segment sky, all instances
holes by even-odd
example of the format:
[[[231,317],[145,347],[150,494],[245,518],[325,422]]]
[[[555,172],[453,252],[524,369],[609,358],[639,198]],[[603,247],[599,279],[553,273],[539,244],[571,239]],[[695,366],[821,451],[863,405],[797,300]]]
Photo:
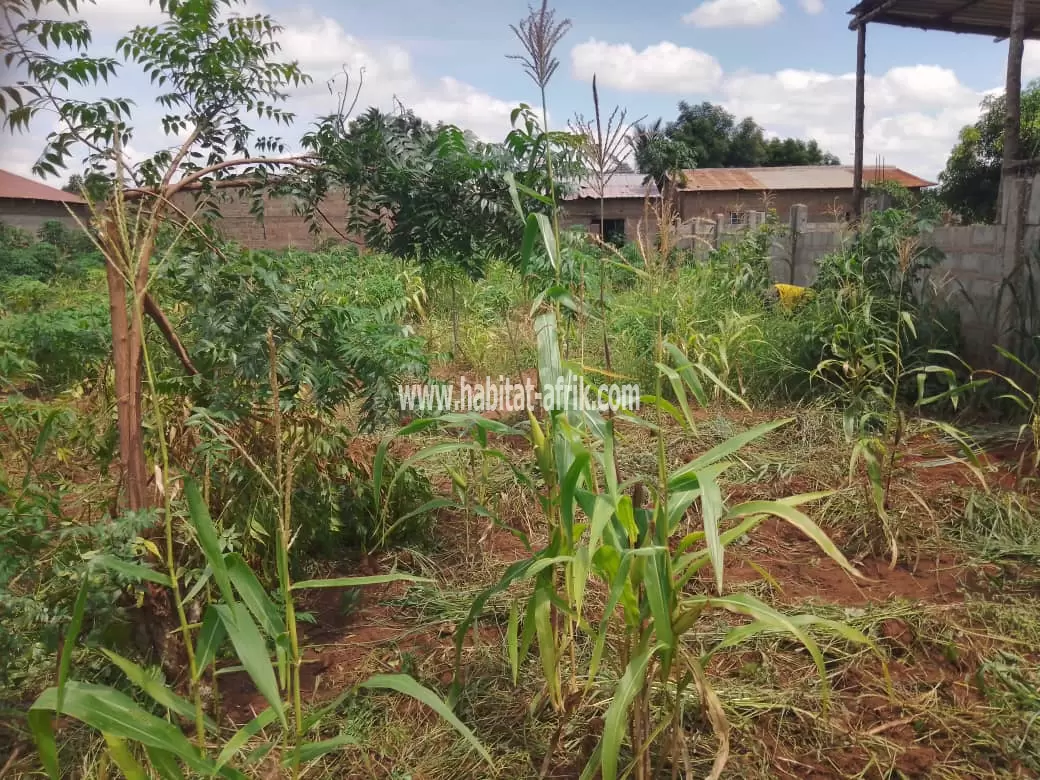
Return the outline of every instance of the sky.
[[[577,113],[592,114],[591,79],[596,74],[603,107],[622,106],[631,119],[674,119],[678,101],[720,103],[739,118],[750,115],[771,135],[813,138],[848,164],[852,164],[856,34],[848,29],[850,0],[626,0],[555,0],[556,17],[570,19],[573,25],[555,52],[561,65],[548,90],[550,124],[560,128]],[[355,78],[364,69],[364,84],[358,105],[390,109],[397,99],[426,120],[454,123],[488,140],[501,140],[509,130],[509,113],[519,102],[538,103],[537,89],[517,63],[506,56],[522,51],[509,26],[526,16],[525,0],[395,0],[388,2],[249,0],[241,12],[271,14],[282,26],[283,58],[297,60],[314,83],[293,92],[288,105],[298,120],[283,136],[291,145],[317,116],[330,113],[336,104],[327,87],[328,80],[345,69]],[[867,34],[865,159],[869,165],[878,159],[935,181],[962,127],[978,118],[980,100],[1003,87],[1007,44],[990,38],[871,25]],[[158,10],[145,0],[98,0],[81,11],[91,23],[99,54],[134,24],[159,21]],[[130,71],[107,87],[106,93],[135,100],[136,131],[132,152],[142,156],[176,140],[163,137],[149,82]],[[0,166],[27,176],[49,129],[45,116],[26,133],[0,136]],[[1040,77],[1040,44],[1027,43],[1023,79]]]

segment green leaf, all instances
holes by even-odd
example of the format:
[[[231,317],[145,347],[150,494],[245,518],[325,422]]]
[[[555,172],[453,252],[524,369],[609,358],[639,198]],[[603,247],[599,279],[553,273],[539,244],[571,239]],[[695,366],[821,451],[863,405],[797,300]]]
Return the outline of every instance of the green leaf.
[[[555,235],[553,231],[552,225],[547,215],[535,212],[528,217],[533,216],[536,220],[541,233],[542,240],[552,265],[555,270],[559,270],[560,264],[558,248]]]
[[[661,649],[664,672],[667,676],[670,666],[672,654],[675,648],[675,638],[672,626],[672,594],[671,590],[672,580],[669,568],[668,550],[664,548],[654,548],[652,554],[646,558],[644,573],[644,585],[656,635]]]
[[[193,722],[195,718],[195,709],[193,704],[174,693],[160,680],[149,674],[139,665],[112,651],[102,648],[103,653],[117,666],[134,685],[160,705],[189,721]],[[208,717],[203,720],[208,728],[213,731],[217,730],[216,724]]]
[[[243,604],[248,608],[262,630],[273,640],[286,631],[285,622],[282,614],[262,586],[251,568],[238,553],[230,553],[224,557],[229,577]]]
[[[74,604],[70,623],[63,642],[59,660],[56,702],[56,714],[60,715],[65,713],[63,708],[65,688],[69,680],[69,675],[73,651],[82,627],[88,591],[88,578],[84,576]]]
[[[58,760],[56,741],[54,731],[54,716],[50,711],[38,709],[30,709],[27,716],[28,724],[39,754],[40,760],[50,780],[60,780],[61,775]]]
[[[134,582],[149,581],[170,588],[172,584],[168,574],[160,572],[144,564],[128,562],[107,554],[101,554],[94,557],[90,560],[90,566],[101,568],[120,575]]]
[[[148,775],[130,752],[124,740],[107,732],[103,734],[108,750],[108,754],[127,780],[148,780]]]
[[[101,732],[110,734],[118,738],[167,751],[177,757],[192,770],[207,774],[212,772],[212,764],[200,756],[178,727],[146,711],[124,694],[105,686],[71,681],[67,684],[63,713]],[[57,688],[50,688],[43,692],[31,706],[31,712],[46,717],[55,712],[57,704]]]
[[[605,647],[609,626],[616,608],[621,599],[628,581],[629,572],[633,558],[629,555],[625,555],[621,559],[612,580],[609,594],[599,626],[589,666],[589,676],[587,688],[591,687],[595,680]],[[612,547],[603,547],[605,553],[615,553]]]
[[[602,780],[616,780],[618,773],[618,760],[627,729],[628,711],[637,694],[645,687],[647,668],[653,656],[661,649],[660,644],[643,649],[631,659],[622,677],[614,691],[613,699],[605,717],[600,756]]]
[[[751,442],[793,421],[794,417],[782,420],[761,424],[728,439],[682,467],[672,474],[673,479],[686,474],[700,470],[721,460],[735,453]]]
[[[170,752],[153,747],[146,747],[146,752],[152,767],[158,774],[162,780],[184,780],[184,775],[175,757]]]
[[[304,763],[317,759],[331,752],[337,751],[344,747],[358,744],[357,739],[349,734],[341,734],[336,737],[316,742],[304,742],[288,753],[281,763],[287,768],[297,762]]]
[[[811,539],[833,560],[854,577],[865,580],[869,579],[856,569],[817,524],[806,515],[794,507],[780,501],[751,501],[731,508],[726,515],[727,519],[741,518],[749,515],[760,514],[771,515],[784,520],[800,530]]]
[[[212,571],[214,578],[225,604],[232,606],[235,602],[230,579],[224,559],[220,549],[219,538],[197,483],[191,478],[184,479],[185,492],[189,507],[189,515],[201,548]]]
[[[217,758],[216,767],[218,769],[228,763],[248,742],[265,728],[276,720],[277,714],[273,708],[268,708],[239,729],[224,745]]]
[[[656,367],[668,380],[672,388],[674,394],[683,413],[687,430],[695,432],[697,427],[688,404],[688,398],[680,377],[678,373],[673,369],[662,363],[656,363]]]
[[[510,609],[507,627],[506,638],[507,653],[509,658],[512,675],[513,684],[516,685],[518,681],[519,665],[520,660],[519,655],[519,612],[517,600],[512,600],[510,604]]]
[[[537,581],[532,599],[534,604],[533,615],[536,639],[544,678],[553,702],[559,704],[561,700],[560,668],[558,664],[556,638],[551,619],[551,610],[553,599],[553,590],[550,571],[550,580],[543,576]]]
[[[196,664],[196,671],[199,679],[205,671],[214,661],[221,644],[223,643],[227,636],[223,623],[213,605],[209,605],[206,610],[196,642],[195,654]]]
[[[458,719],[445,702],[432,691],[421,685],[408,675],[396,674],[374,675],[361,683],[360,687],[372,690],[389,689],[410,697],[426,705],[456,730],[479,754],[488,764],[493,766],[493,761],[490,755],[470,729]]]
[[[240,662],[261,694],[278,715],[280,722],[287,727],[286,718],[274,669],[264,640],[246,607],[238,603],[230,605],[224,604],[213,605],[222,621]]]
[[[720,537],[720,520],[725,509],[720,488],[714,476],[708,469],[695,472],[700,489],[700,498],[704,530],[707,549],[712,565],[717,593],[721,594],[723,589],[724,561],[724,553],[725,549]]]
[[[740,593],[717,597],[697,597],[689,599],[685,604],[690,605],[704,604],[711,607],[722,608],[734,613],[745,615],[776,630],[791,634],[806,648],[815,663],[820,679],[822,696],[825,706],[829,699],[829,688],[823,656],[817,644],[807,632],[790,618],[748,594]]]
[[[414,582],[433,582],[430,578],[421,577],[404,573],[388,573],[390,574],[300,581],[292,584],[292,590],[299,590],[333,588],[349,588],[403,581]]]

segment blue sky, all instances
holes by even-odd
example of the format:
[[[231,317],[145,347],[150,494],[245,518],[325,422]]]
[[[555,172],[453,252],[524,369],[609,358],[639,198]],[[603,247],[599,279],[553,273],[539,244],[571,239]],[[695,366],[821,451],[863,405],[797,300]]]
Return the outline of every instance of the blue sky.
[[[849,164],[852,154],[855,34],[847,29],[849,0],[672,0],[641,4],[616,0],[556,0],[557,17],[571,19],[573,27],[556,51],[562,65],[549,91],[551,123],[560,126],[577,111],[591,113],[590,77],[597,73],[604,104],[626,106],[630,118],[673,118],[678,100],[720,102],[739,117],[751,115],[771,133],[815,138]],[[520,50],[508,26],[524,16],[528,6],[521,0],[399,0],[389,3],[347,1],[293,4],[279,0],[250,1],[245,10],[269,12],[285,26],[284,55],[299,60],[316,82],[293,96],[291,103],[301,119],[287,137],[297,136],[312,117],[329,111],[332,105],[324,83],[345,65],[353,74],[363,67],[367,78],[360,104],[392,107],[395,96],[428,120],[453,122],[495,141],[508,132],[508,112],[518,101],[535,101],[537,92],[517,64],[504,56]],[[940,171],[961,127],[974,120],[984,94],[1002,86],[1007,46],[988,37],[932,33],[874,25],[868,30],[866,158],[872,162],[876,157],[933,179]],[[100,0],[86,11],[101,46],[137,22],[154,22],[156,11],[144,0]],[[141,107],[136,152],[142,154],[171,141],[160,136],[145,82],[128,77],[119,84]],[[26,173],[48,127],[37,126],[32,136],[16,137],[0,151],[0,165]],[[1028,44],[1024,66],[1027,77],[1040,76],[1040,49]]]

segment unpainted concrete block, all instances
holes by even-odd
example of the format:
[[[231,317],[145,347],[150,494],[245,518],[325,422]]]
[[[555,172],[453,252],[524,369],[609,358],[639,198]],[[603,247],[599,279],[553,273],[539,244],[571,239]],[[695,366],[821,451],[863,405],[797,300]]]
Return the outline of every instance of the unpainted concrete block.
[[[991,279],[978,277],[970,280],[970,283],[964,284],[977,305],[989,300],[995,297],[997,288],[999,283]]]
[[[1035,177],[1031,184],[1031,189],[1026,216],[1026,225],[1040,225],[1040,184]]]
[[[985,248],[997,251],[997,246],[998,226],[992,225],[975,225],[970,228],[972,232],[971,237],[972,244],[977,248]]]
[[[790,227],[792,231],[800,233],[805,231],[808,220],[808,207],[803,204],[794,204],[790,210]]]

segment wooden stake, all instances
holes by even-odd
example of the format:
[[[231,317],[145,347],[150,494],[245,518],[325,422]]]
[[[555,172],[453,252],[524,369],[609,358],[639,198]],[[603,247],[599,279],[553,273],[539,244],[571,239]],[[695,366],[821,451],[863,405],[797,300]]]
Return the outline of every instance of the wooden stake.
[[[1025,17],[1025,0],[1013,0],[1010,28],[1005,91],[1005,105],[1006,111],[1003,138],[1003,164],[997,206],[999,215],[1003,215],[1003,196],[1006,190],[1005,181],[1011,164],[1020,157],[1020,144],[1021,71],[1024,47]]]
[[[866,23],[862,23],[857,26],[857,45],[855,115],[855,133],[853,203],[853,218],[858,221],[862,214],[862,198],[865,108],[865,67]]]

